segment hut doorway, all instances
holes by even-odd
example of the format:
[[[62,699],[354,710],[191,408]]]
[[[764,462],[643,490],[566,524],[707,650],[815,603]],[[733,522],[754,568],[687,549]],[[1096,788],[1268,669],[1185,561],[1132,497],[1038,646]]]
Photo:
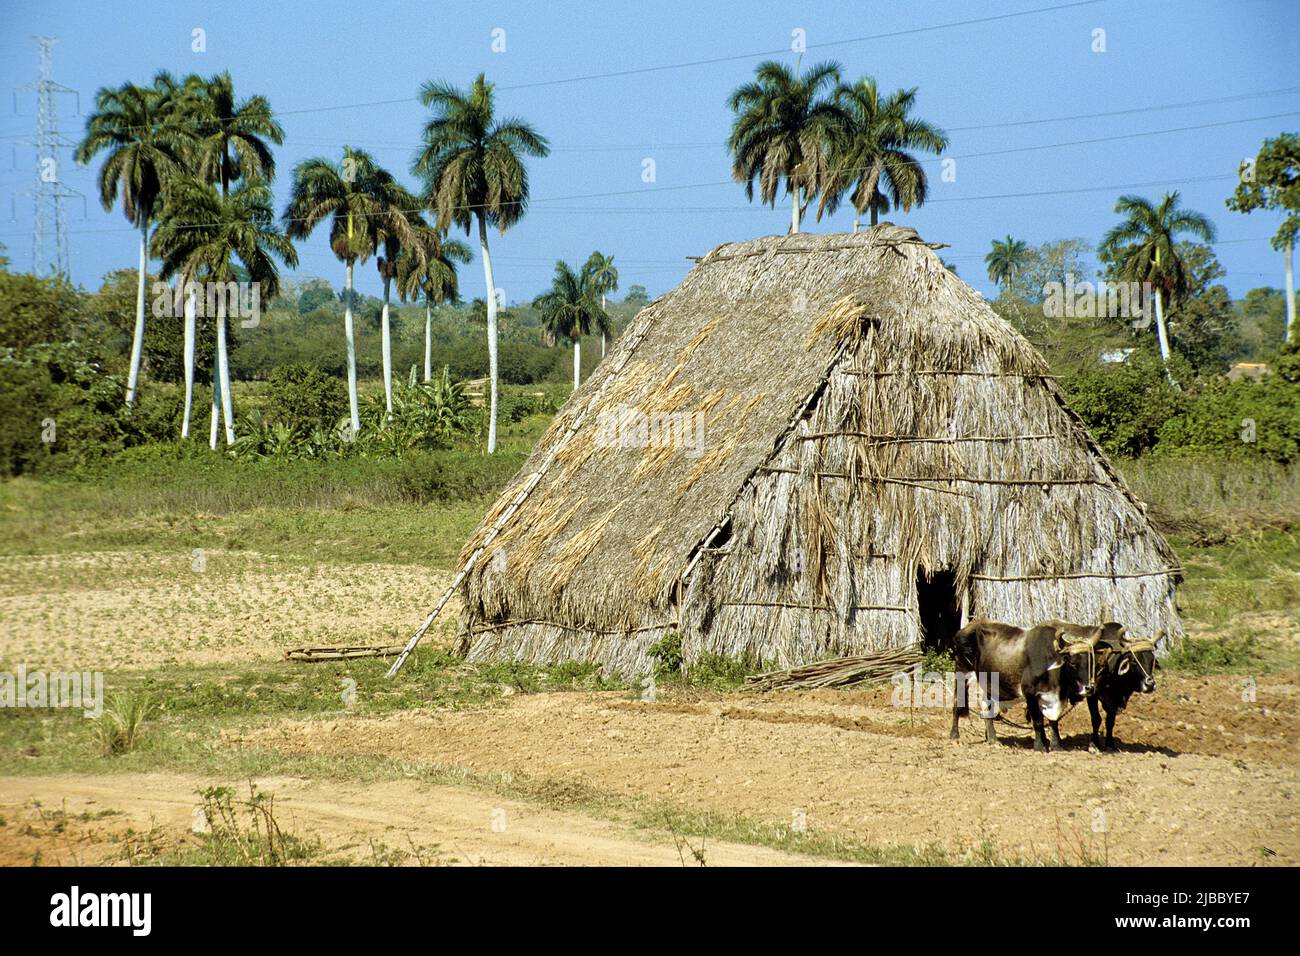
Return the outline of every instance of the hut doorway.
[[[961,603],[957,590],[955,572],[946,569],[930,572],[921,567],[917,573],[916,587],[918,602],[918,609],[922,630],[922,645],[925,650],[951,650],[954,637],[962,625]]]

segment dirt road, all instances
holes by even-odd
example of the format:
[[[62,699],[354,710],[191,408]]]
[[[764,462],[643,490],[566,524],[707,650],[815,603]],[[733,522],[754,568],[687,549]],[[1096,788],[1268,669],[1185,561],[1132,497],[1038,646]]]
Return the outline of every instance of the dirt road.
[[[645,704],[618,693],[544,694],[511,698],[507,705],[488,710],[407,712],[390,718],[282,723],[237,741],[296,754],[381,754],[583,787],[623,799],[657,799],[685,808],[788,823],[801,811],[809,828],[877,845],[936,843],[959,853],[987,841],[1003,855],[1042,862],[1108,861],[1114,864],[1292,864],[1300,863],[1300,775],[1295,694],[1300,676],[1274,677],[1260,684],[1257,702],[1243,703],[1234,678],[1166,679],[1157,698],[1137,698],[1117,725],[1126,750],[1117,754],[1090,754],[1085,748],[1086,711],[1078,708],[1062,724],[1069,750],[1045,755],[1030,751],[1028,733],[1007,729],[1005,745],[986,747],[974,720],[967,723],[960,743],[948,741],[946,714],[891,708],[887,690],[776,695],[733,695]]]
[[[302,837],[318,836],[327,848],[363,865],[383,861],[395,850],[408,856],[403,862],[448,865],[697,865],[691,849],[702,849],[706,865],[781,866],[823,862],[776,850],[693,838],[679,846],[670,835],[651,832],[568,811],[560,811],[455,787],[424,785],[411,781],[354,784],[296,778],[266,778],[256,781],[260,791],[275,794],[276,818],[284,829]],[[0,780],[0,865],[125,863],[132,839],[139,846],[148,837],[174,845],[189,838],[198,788],[208,782],[173,774],[122,774],[91,777],[12,778]]]

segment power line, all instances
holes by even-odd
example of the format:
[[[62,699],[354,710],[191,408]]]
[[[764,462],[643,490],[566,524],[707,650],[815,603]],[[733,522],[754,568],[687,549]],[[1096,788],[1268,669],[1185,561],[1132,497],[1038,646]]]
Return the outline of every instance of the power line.
[[[1032,198],[1067,194],[1113,191],[1229,180],[1237,179],[1235,174],[1214,175],[1061,189],[928,199],[926,204],[978,201],[999,199]],[[760,205],[747,204],[742,206],[636,207],[599,206],[587,207],[552,207],[532,210],[536,213],[588,213],[648,215],[670,213],[769,213],[769,209]],[[135,231],[130,227],[107,227],[103,228],[72,231],[70,235],[87,235]],[[713,184],[694,184],[698,186]]]
[[[1127,109],[955,127],[945,127],[945,133],[962,132],[1088,120],[1219,104],[1257,98],[1300,93],[1300,85],[1207,99],[1183,101]],[[725,140],[702,142],[603,144],[551,144],[551,152],[621,152],[645,150],[657,151],[711,149],[725,148]],[[367,142],[367,149],[418,149],[425,145],[422,141],[410,141],[377,143]],[[295,144],[326,147],[338,147],[338,142],[294,137]]]
[[[792,50],[783,48],[622,70],[588,74],[556,79],[497,86],[497,90],[519,90],[653,73],[706,65],[755,59],[759,57],[785,55]],[[989,23],[1098,4],[1106,0],[1077,0],[1071,3],[907,29],[806,45],[806,49],[821,49]],[[277,111],[274,115],[279,117],[419,103],[419,95],[396,98]],[[1056,122],[1057,118],[1025,122]],[[171,123],[160,126],[189,125]],[[971,129],[979,127],[965,127],[957,129]],[[121,131],[134,128],[125,126]],[[991,124],[990,129],[1000,124]]]
[[[579,75],[556,79],[497,86],[497,90],[522,90],[648,74],[787,54],[792,51],[788,48],[783,48],[644,67]],[[1097,4],[1105,0],[1077,0],[1070,3],[978,18],[969,19],[807,45],[806,49],[821,49],[932,32],[966,26],[978,25]],[[281,116],[397,105],[418,101],[418,97],[399,98],[286,111]]]

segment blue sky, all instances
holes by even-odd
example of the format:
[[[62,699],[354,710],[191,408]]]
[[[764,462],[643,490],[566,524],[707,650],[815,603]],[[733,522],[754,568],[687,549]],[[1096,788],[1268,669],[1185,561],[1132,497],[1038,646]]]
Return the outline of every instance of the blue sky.
[[[526,220],[492,243],[496,278],[511,302],[529,299],[547,285],[557,257],[580,263],[593,248],[615,254],[624,288],[638,282],[655,295],[677,284],[695,256],[720,243],[786,231],[789,200],[772,209],[747,202],[741,186],[729,181],[727,94],[766,57],[793,61],[792,30],[805,31],[808,62],[835,58],[850,78],[872,73],[884,87],[918,86],[918,114],[949,130],[956,181],[943,182],[939,160],[930,161],[931,203],[891,217],[952,248],[944,252],[967,281],[989,293],[982,259],[992,239],[1010,234],[1033,243],[1079,236],[1095,243],[1112,223],[1116,195],[1181,190],[1186,205],[1214,219],[1230,292],[1281,283],[1281,258],[1267,243],[1280,217],[1230,213],[1223,205],[1242,157],[1253,156],[1263,138],[1300,126],[1300,6],[1291,0],[1212,0],[941,2],[772,3],[626,2],[503,3],[189,2],[112,3],[6,2],[0,48],[0,90],[34,81],[39,63],[31,34],[56,35],[55,79],[79,91],[83,112],[100,86],[149,81],[156,69],[211,74],[229,68],[239,95],[265,94],[286,129],[274,191],[282,209],[293,165],[311,155],[337,156],[345,142],[366,149],[406,180],[424,114],[415,97],[421,82],[440,77],[464,86],[481,70],[497,85],[499,110],[525,118],[552,141],[552,155],[531,163],[532,205]],[[35,130],[35,98],[22,91],[0,114],[0,234],[16,269],[30,267],[35,152],[17,142]],[[67,205],[73,277],[93,289],[107,270],[136,265],[136,236],[119,211],[103,212],[95,194],[93,169],[76,168],[64,152],[63,182],[87,195],[86,218],[78,201]],[[329,253],[323,231],[300,245],[299,277],[318,274],[341,286],[342,268]],[[72,97],[62,97],[59,126],[74,139],[84,124]],[[805,228],[825,232],[851,229],[851,210]],[[482,295],[478,261],[463,273],[464,293]],[[361,291],[379,293],[379,278],[370,263],[357,276]],[[1027,121],[1141,109],[1124,115],[1028,123]],[[192,52],[193,29],[205,30],[207,52]],[[1097,28],[1105,30],[1105,52],[1092,51]],[[655,182],[643,182],[644,160],[655,163]],[[504,30],[505,52],[492,51],[496,29]]]

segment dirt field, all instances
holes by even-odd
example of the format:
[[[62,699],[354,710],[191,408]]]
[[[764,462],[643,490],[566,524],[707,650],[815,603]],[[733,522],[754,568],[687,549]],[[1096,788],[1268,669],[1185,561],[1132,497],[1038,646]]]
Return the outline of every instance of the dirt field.
[[[1086,711],[1075,711],[1064,724],[1069,752],[1042,755],[1031,752],[1027,732],[1005,729],[1012,742],[989,749],[972,721],[957,744],[946,739],[946,717],[934,713],[909,717],[888,705],[888,692],[831,692],[672,703],[644,703],[619,695],[552,694],[518,698],[504,709],[470,713],[408,713],[376,721],[284,723],[243,741],[295,753],[382,753],[587,786],[631,798],[658,798],[693,809],[788,821],[801,809],[809,827],[876,844],[940,844],[955,851],[989,839],[1004,852],[1047,862],[1083,853],[1116,864],[1235,864],[1300,862],[1300,769],[1295,701],[1300,678],[1291,674],[1284,682],[1262,685],[1252,718],[1233,680],[1167,681],[1166,697],[1136,701],[1117,727],[1127,746],[1120,754],[1091,754],[1083,750]],[[1227,755],[1241,744],[1252,759]]]
[[[277,656],[290,647],[311,644],[382,644],[405,641],[412,625],[427,612],[428,595],[443,588],[446,574],[411,565],[306,565],[256,553],[206,549],[200,554],[189,552],[111,551],[0,558],[0,617],[6,630],[0,643],[0,660],[23,661],[32,667],[96,669],[141,668],[176,663],[236,663]]]
[[[406,781],[356,784],[286,778],[258,779],[259,788],[276,795],[277,814],[285,827],[303,836],[317,836],[341,858],[368,865],[397,850],[426,865],[685,865],[693,861],[692,848],[702,848],[708,865],[781,866],[826,862],[762,847],[693,839],[682,841],[574,812],[564,812],[453,787],[426,787]],[[131,774],[86,778],[53,777],[30,780],[0,780],[0,865],[31,865],[34,859],[49,865],[111,865],[126,862],[132,850],[151,842],[175,845],[195,841],[190,831],[196,799],[194,779],[171,774]]]
[[[826,841],[916,852],[938,847],[946,860],[1056,863],[1294,865],[1300,863],[1300,672],[1259,675],[1254,701],[1243,700],[1243,677],[1161,675],[1156,695],[1136,698],[1117,724],[1123,752],[1098,755],[1085,750],[1086,709],[1067,715],[1065,753],[1032,753],[1027,731],[1003,726],[1003,745],[984,746],[978,721],[967,720],[960,743],[948,741],[946,713],[890,706],[890,688],[758,695],[663,687],[656,702],[642,702],[635,691],[514,693],[502,684],[496,699],[448,700],[382,717],[349,712],[316,720],[250,715],[209,734],[204,723],[175,725],[169,746],[211,748],[214,756],[267,753],[256,778],[299,833],[320,835],[330,852],[358,862],[372,862],[376,846],[419,851],[404,862],[492,864],[691,864],[701,841],[709,865],[827,862],[834,852],[801,857],[779,838],[797,829]],[[411,565],[305,565],[253,553],[209,551],[200,571],[187,553],[111,552],[0,560],[0,661],[141,671],[184,664],[264,662],[301,643],[379,643],[404,638],[444,575]],[[0,774],[0,863],[125,861],[140,839],[184,847],[199,788],[241,781],[175,769],[165,749],[133,771],[68,744],[77,772]],[[748,831],[718,829],[685,842],[669,822],[676,813],[682,820],[743,821]],[[348,777],[345,757],[387,761],[379,779]],[[1288,618],[1261,618],[1253,626],[1294,642]],[[274,664],[265,680],[298,681],[304,665]],[[328,770],[292,775],[281,768],[319,757]],[[504,833],[491,829],[496,809],[509,821]],[[8,755],[22,771],[25,753]]]

